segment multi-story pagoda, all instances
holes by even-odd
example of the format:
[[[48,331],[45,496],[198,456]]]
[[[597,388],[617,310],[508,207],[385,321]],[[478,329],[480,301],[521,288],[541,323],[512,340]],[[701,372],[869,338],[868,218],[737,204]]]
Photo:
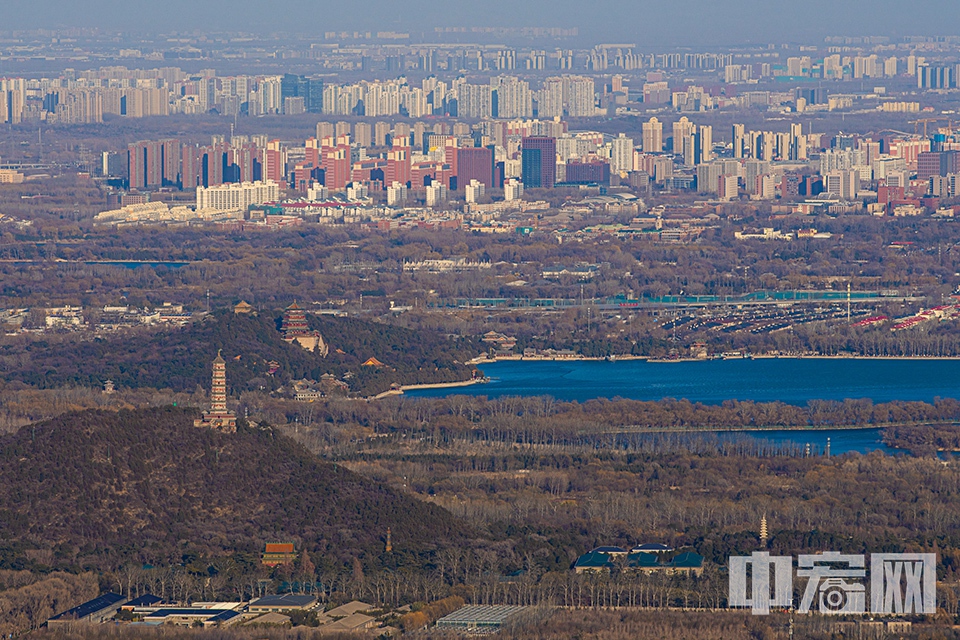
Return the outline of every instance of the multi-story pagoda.
[[[236,432],[236,416],[227,409],[227,401],[225,362],[219,350],[217,356],[212,363],[212,381],[210,399],[210,410],[203,413],[203,418],[194,421],[195,427],[206,427],[228,432]]]
[[[284,310],[281,327],[281,331],[285,337],[290,336],[304,334],[308,333],[309,331],[305,310],[300,307],[295,301]]]
[[[305,311],[295,302],[284,310],[281,326],[281,331],[283,335],[283,339],[289,343],[295,342],[308,351],[319,353],[323,357],[327,356],[329,348],[318,331],[311,331],[308,325]]]

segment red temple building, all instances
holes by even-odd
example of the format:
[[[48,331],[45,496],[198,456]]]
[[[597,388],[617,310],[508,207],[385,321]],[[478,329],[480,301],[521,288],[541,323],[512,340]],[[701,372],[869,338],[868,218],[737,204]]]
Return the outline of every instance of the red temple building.
[[[328,354],[329,348],[318,331],[311,331],[308,325],[305,311],[295,302],[284,310],[281,326],[281,331],[283,335],[283,339],[289,343],[295,342],[308,351],[317,352],[324,357]]]

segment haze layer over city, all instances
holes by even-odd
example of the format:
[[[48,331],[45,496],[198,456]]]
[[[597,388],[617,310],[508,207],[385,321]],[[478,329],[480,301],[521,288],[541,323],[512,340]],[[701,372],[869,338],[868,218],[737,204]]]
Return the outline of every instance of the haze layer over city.
[[[0,636],[44,638],[439,638],[488,634],[510,639],[619,638],[960,638],[960,400],[960,19],[952,3],[705,2],[489,3],[171,2],[14,2],[0,20],[0,542]]]

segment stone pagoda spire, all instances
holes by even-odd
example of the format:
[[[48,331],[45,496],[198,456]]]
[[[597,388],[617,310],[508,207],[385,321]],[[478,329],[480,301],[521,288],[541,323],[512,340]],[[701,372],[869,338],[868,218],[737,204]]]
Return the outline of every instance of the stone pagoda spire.
[[[211,413],[227,413],[226,396],[226,364],[223,358],[220,349],[213,363],[212,367],[211,404]]]
[[[236,416],[227,409],[226,364],[219,349],[218,353],[212,364],[212,378],[210,400],[210,410],[203,413],[203,418],[194,421],[195,427],[205,427],[227,432],[236,432]]]

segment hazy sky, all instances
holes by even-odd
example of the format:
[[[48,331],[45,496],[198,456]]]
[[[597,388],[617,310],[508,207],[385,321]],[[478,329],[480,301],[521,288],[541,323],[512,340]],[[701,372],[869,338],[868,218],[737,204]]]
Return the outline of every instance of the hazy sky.
[[[0,0],[0,30],[43,27],[92,26],[142,32],[201,29],[258,31],[289,30],[320,33],[340,29],[431,31],[436,26],[514,26],[579,27],[582,34],[598,41],[680,46],[818,40],[827,35],[960,35],[960,13],[957,0],[803,0],[792,2],[780,0],[503,0],[230,0]]]

